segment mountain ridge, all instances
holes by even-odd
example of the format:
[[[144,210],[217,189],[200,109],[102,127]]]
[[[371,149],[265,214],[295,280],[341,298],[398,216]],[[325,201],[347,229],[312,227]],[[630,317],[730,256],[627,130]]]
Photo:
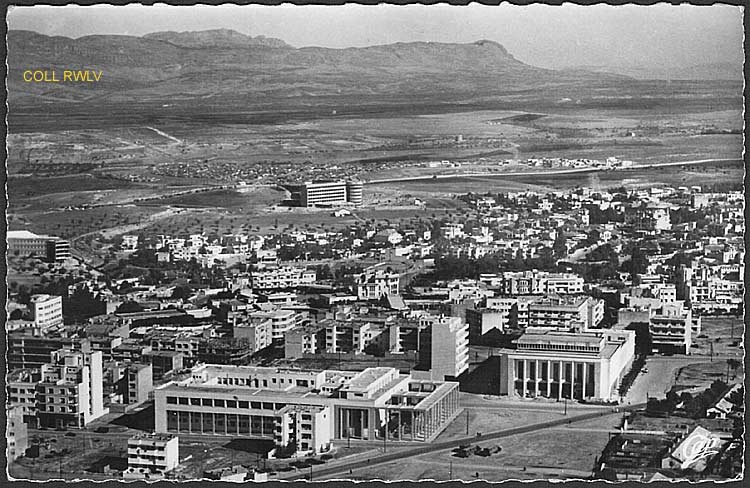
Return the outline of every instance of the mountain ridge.
[[[20,97],[26,101],[39,97],[50,97],[81,101],[99,97],[122,101],[156,97],[161,99],[176,95],[191,97],[250,95],[269,99],[350,95],[368,95],[395,96],[494,93],[521,88],[618,79],[614,75],[550,70],[529,65],[516,59],[498,41],[480,40],[469,43],[405,42],[364,47],[330,48],[312,46],[296,48],[279,39],[249,36],[229,29],[216,29],[207,31],[157,32],[141,36],[113,35],[92,35],[74,39],[61,36],[52,37],[30,31],[8,31],[8,84],[11,101]],[[104,72],[101,83],[85,86],[69,84],[54,86],[23,82],[20,75],[25,69],[94,69]]]

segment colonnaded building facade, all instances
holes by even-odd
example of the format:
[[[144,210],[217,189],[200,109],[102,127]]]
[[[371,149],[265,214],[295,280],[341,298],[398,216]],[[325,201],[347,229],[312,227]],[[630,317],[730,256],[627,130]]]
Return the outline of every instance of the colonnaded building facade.
[[[613,330],[572,333],[561,332],[552,328],[530,328],[515,341],[517,348],[504,354],[501,369],[501,380],[500,393],[523,397],[544,397],[554,399],[591,399],[614,401],[619,398],[617,391],[621,379],[627,372],[634,358],[635,350],[635,332],[631,330]]]
[[[190,378],[165,384],[155,390],[155,432],[160,433],[180,433],[222,435],[242,435],[272,438],[280,447],[295,443],[298,452],[318,452],[327,450],[334,439],[384,440],[431,441],[460,413],[458,382],[421,380],[388,367],[368,368],[360,372],[326,370],[320,371],[261,367],[202,364],[193,368]]]

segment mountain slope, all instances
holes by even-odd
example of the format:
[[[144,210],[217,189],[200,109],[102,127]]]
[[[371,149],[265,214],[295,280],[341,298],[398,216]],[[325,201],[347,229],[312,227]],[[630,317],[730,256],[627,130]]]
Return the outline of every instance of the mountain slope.
[[[315,47],[294,48],[277,39],[245,36],[229,29],[197,32],[158,32],[141,37],[114,35],[85,36],[77,39],[44,36],[30,31],[8,31],[9,90],[11,102],[32,102],[40,97],[48,99],[129,101],[175,97],[213,97],[246,95],[271,100],[280,98],[361,95],[408,96],[418,94],[454,94],[497,93],[512,89],[527,89],[551,84],[587,82],[610,79],[610,76],[590,73],[560,72],[533,67],[518,61],[496,42],[482,41],[466,44],[447,44],[422,42],[402,43],[361,48],[334,49]],[[90,69],[103,72],[102,80],[95,84],[61,84],[25,83],[22,79],[22,71],[29,68],[50,69]]]

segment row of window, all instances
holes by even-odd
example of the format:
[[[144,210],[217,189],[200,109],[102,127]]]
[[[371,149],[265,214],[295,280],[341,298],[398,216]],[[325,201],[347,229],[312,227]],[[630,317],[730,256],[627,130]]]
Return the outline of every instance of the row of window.
[[[167,404],[172,404],[226,408],[254,409],[259,410],[280,410],[287,405],[283,403],[261,402],[256,402],[237,400],[230,400],[210,398],[194,398],[167,396],[166,401]]]
[[[274,434],[276,430],[276,417],[272,416],[245,415],[198,412],[168,411],[167,416],[167,432],[185,432],[226,435],[237,435],[248,434],[269,436]]]

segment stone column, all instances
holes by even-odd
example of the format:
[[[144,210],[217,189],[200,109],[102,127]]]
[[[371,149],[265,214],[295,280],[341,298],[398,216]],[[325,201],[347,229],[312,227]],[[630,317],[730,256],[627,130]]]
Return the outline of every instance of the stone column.
[[[535,379],[534,383],[535,387],[535,392],[534,396],[537,397],[539,396],[539,392],[540,374],[541,365],[539,360],[534,360],[535,374]]]
[[[522,388],[522,397],[524,398],[526,397],[527,385],[527,369],[528,371],[527,365],[528,361],[524,359],[523,361]]]
[[[563,396],[562,395],[563,390],[564,374],[563,362],[559,360],[558,382],[558,400],[562,400]]]
[[[550,360],[547,360],[547,380],[546,378],[547,383],[546,394],[547,398],[549,398],[551,394],[552,371],[552,364]]]
[[[571,391],[570,396],[571,400],[575,399],[575,393],[576,371],[576,362],[572,360],[571,365]]]
[[[588,365],[584,361],[583,366],[583,371],[582,382],[583,380],[582,389],[582,398],[585,399],[586,397],[586,393],[587,373],[587,369]]]

